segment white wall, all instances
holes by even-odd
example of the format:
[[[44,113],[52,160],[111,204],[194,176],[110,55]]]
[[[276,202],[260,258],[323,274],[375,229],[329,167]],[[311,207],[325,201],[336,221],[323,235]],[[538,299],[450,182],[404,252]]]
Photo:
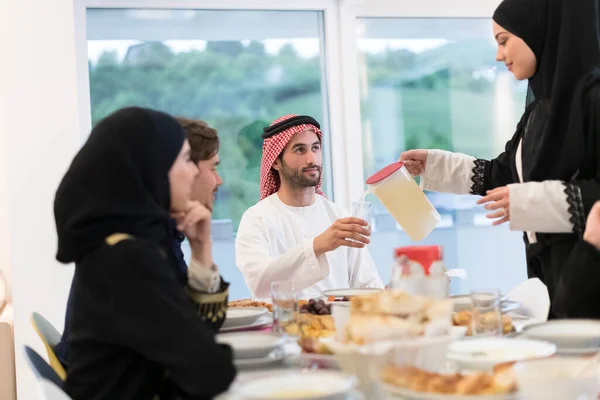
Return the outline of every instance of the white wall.
[[[36,309],[62,330],[65,306],[73,267],[58,264],[55,260],[56,238],[52,207],[56,188],[71,159],[79,147],[81,136],[78,126],[77,82],[74,37],[73,0],[19,0],[2,2],[0,8],[0,47],[3,51],[0,66],[0,125],[1,141],[0,183],[8,179],[1,189],[7,197],[0,196],[0,263],[9,260],[12,276],[12,287],[15,316],[15,330],[18,396],[19,400],[37,399],[36,388],[33,376],[23,356],[23,345],[28,344],[44,355],[43,347],[31,326],[28,316]],[[10,242],[4,240],[7,232],[10,236]]]
[[[6,278],[7,282],[11,282],[10,253],[8,218],[7,167],[7,155],[4,131],[4,122],[6,119],[5,112],[6,108],[2,91],[0,91],[0,270]]]

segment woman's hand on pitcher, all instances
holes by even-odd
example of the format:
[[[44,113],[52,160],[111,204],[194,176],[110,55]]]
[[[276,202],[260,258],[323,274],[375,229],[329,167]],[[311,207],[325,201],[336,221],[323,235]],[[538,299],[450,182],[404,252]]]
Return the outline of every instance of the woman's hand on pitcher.
[[[426,166],[427,156],[427,150],[423,149],[417,149],[415,150],[410,150],[403,152],[400,156],[399,161],[404,163],[404,165],[410,174],[414,176],[420,176],[424,171]]]
[[[494,211],[486,215],[487,218],[494,219],[493,225],[499,225],[504,223],[510,221],[510,201],[509,197],[510,193],[508,186],[504,186],[488,191],[486,195],[477,201],[477,204],[485,204],[485,209]]]

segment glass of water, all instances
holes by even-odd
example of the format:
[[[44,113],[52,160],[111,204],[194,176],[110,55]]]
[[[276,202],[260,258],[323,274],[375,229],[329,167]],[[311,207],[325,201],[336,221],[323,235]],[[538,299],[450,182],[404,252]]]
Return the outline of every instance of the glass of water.
[[[503,327],[502,316],[500,308],[500,294],[498,289],[491,289],[487,290],[480,290],[471,292],[472,310],[472,328],[473,336],[481,336],[494,337],[503,335]]]
[[[271,293],[273,308],[273,332],[281,334],[289,334],[293,335],[296,328],[297,302],[297,295],[292,281],[275,281],[271,283]]]
[[[353,217],[359,218],[365,220],[368,224],[367,229],[371,232],[372,218],[372,203],[368,201],[357,201],[352,203],[352,207],[351,212]]]

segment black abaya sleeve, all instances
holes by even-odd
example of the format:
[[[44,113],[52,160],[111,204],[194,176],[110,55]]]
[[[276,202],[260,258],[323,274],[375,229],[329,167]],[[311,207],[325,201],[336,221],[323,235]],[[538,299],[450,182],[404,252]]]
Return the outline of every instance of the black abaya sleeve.
[[[574,232],[578,233],[582,236],[585,226],[586,218],[595,202],[600,200],[600,86],[597,86],[590,90],[589,101],[589,109],[586,114],[585,123],[585,149],[583,149],[584,159],[581,170],[575,180],[566,183],[566,193],[568,197],[570,219],[574,226]],[[575,156],[565,154],[565,156]]]
[[[598,288],[598,282],[600,282],[600,252],[594,246],[582,240],[577,243],[572,252],[565,265],[557,286],[553,306],[557,315],[561,318],[585,318],[600,319],[600,291]]]

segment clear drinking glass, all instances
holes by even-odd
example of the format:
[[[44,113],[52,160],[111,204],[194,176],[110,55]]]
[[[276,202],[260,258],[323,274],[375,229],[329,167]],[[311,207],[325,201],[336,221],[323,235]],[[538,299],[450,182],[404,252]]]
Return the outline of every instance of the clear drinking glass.
[[[276,281],[271,283],[271,292],[273,308],[273,332],[284,334],[293,334],[296,325],[297,305],[297,294],[292,281]]]
[[[473,336],[481,336],[494,337],[503,335],[503,328],[502,317],[500,309],[500,294],[498,289],[482,290],[472,291],[471,295],[472,307],[472,328]]]
[[[368,201],[357,201],[352,203],[352,207],[351,211],[353,217],[359,218],[365,220],[368,224],[367,229],[371,232],[372,218],[372,203]]]

